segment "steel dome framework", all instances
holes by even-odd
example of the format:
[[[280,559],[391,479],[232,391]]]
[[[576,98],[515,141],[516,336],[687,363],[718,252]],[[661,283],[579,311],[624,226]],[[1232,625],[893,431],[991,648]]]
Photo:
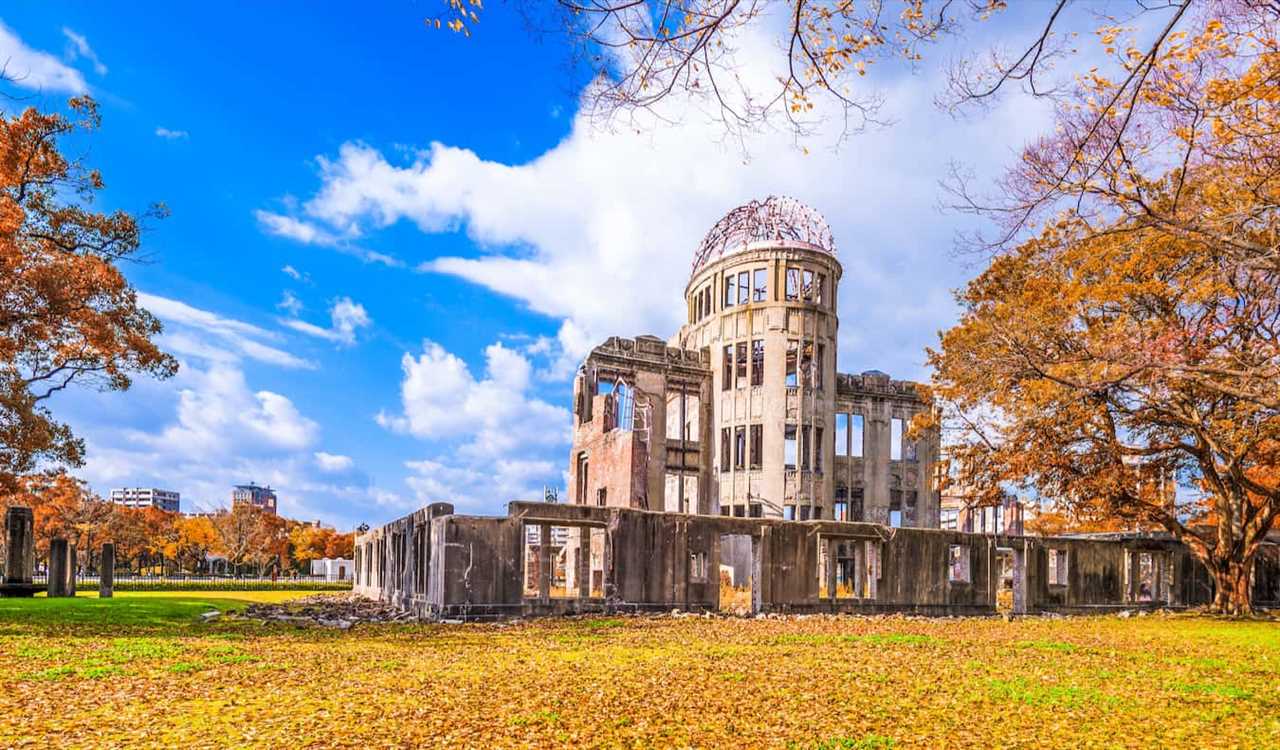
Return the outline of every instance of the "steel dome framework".
[[[771,196],[761,201],[751,201],[732,210],[715,224],[700,243],[693,262],[692,273],[696,272],[708,262],[755,242],[776,241],[795,241],[820,248],[834,255],[835,245],[831,231],[824,217],[816,210],[793,198],[782,196]]]

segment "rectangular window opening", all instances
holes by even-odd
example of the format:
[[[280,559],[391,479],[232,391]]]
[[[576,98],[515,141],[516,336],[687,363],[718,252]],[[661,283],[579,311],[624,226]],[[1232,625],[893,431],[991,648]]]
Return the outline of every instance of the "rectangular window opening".
[[[751,289],[750,288],[749,273],[745,271],[739,273],[737,277],[738,289],[738,304],[742,305],[747,304],[750,298]]]
[[[741,470],[745,468],[746,454],[746,427],[739,426],[734,429],[734,452],[733,459],[735,468]]]
[[[753,275],[754,277],[752,299],[756,302],[767,301],[767,278],[768,272],[766,268],[759,268],[754,270]]]
[[[750,468],[755,469],[760,469],[762,465],[763,449],[762,441],[763,433],[762,425],[755,424],[750,426],[749,430],[750,434],[750,449],[749,460]]]
[[[795,425],[786,425],[784,429],[784,469],[794,470],[796,468],[797,454],[797,429]]]
[[[798,387],[797,363],[799,346],[798,340],[789,340],[787,345],[786,360],[785,383],[786,387]]]
[[[751,377],[750,382],[752,386],[759,386],[763,384],[764,374],[764,341],[759,339],[751,341]]]
[[[690,559],[689,578],[691,582],[700,583],[706,583],[708,571],[707,569],[708,561],[706,552],[700,552],[696,551],[690,553]]]
[[[955,583],[969,583],[971,576],[969,547],[964,545],[949,545],[949,581]]]
[[[890,460],[902,460],[903,419],[895,417],[891,419],[891,437]]]
[[[799,300],[801,292],[801,271],[797,268],[788,267],[786,270],[786,281],[785,294],[786,300],[791,301]]]

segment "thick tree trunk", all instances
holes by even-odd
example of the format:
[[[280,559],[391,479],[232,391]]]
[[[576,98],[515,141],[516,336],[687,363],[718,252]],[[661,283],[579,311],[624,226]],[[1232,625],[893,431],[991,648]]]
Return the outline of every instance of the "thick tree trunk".
[[[1247,555],[1247,563],[1232,561],[1221,561],[1216,567],[1211,567],[1210,571],[1214,578],[1216,589],[1211,611],[1236,617],[1247,616],[1253,613],[1250,590],[1253,555]]]

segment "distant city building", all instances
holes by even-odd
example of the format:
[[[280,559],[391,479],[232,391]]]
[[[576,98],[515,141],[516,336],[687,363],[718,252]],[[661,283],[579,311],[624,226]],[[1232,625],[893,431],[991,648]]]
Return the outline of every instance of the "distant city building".
[[[151,507],[170,512],[179,512],[180,504],[180,492],[154,488],[121,488],[111,490],[110,497],[112,503],[134,508],[144,508]]]
[[[268,486],[261,486],[251,483],[240,485],[236,485],[232,494],[232,500],[233,506],[239,504],[248,504],[273,514],[277,513],[277,497],[275,491]]]

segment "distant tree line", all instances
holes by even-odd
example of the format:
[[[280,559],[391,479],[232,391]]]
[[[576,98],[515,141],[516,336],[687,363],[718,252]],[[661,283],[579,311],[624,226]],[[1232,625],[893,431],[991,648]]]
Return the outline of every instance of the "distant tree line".
[[[115,543],[118,570],[138,574],[169,575],[221,573],[255,575],[309,573],[311,561],[323,558],[352,557],[354,532],[340,533],[334,529],[282,517],[245,504],[207,515],[185,515],[156,508],[132,508],[109,502],[91,492],[84,483],[64,473],[24,477],[19,492],[0,496],[0,509],[16,504],[31,507],[35,515],[36,558],[47,559],[50,538],[61,537],[76,545],[78,564],[84,572],[96,572],[102,543]]]

